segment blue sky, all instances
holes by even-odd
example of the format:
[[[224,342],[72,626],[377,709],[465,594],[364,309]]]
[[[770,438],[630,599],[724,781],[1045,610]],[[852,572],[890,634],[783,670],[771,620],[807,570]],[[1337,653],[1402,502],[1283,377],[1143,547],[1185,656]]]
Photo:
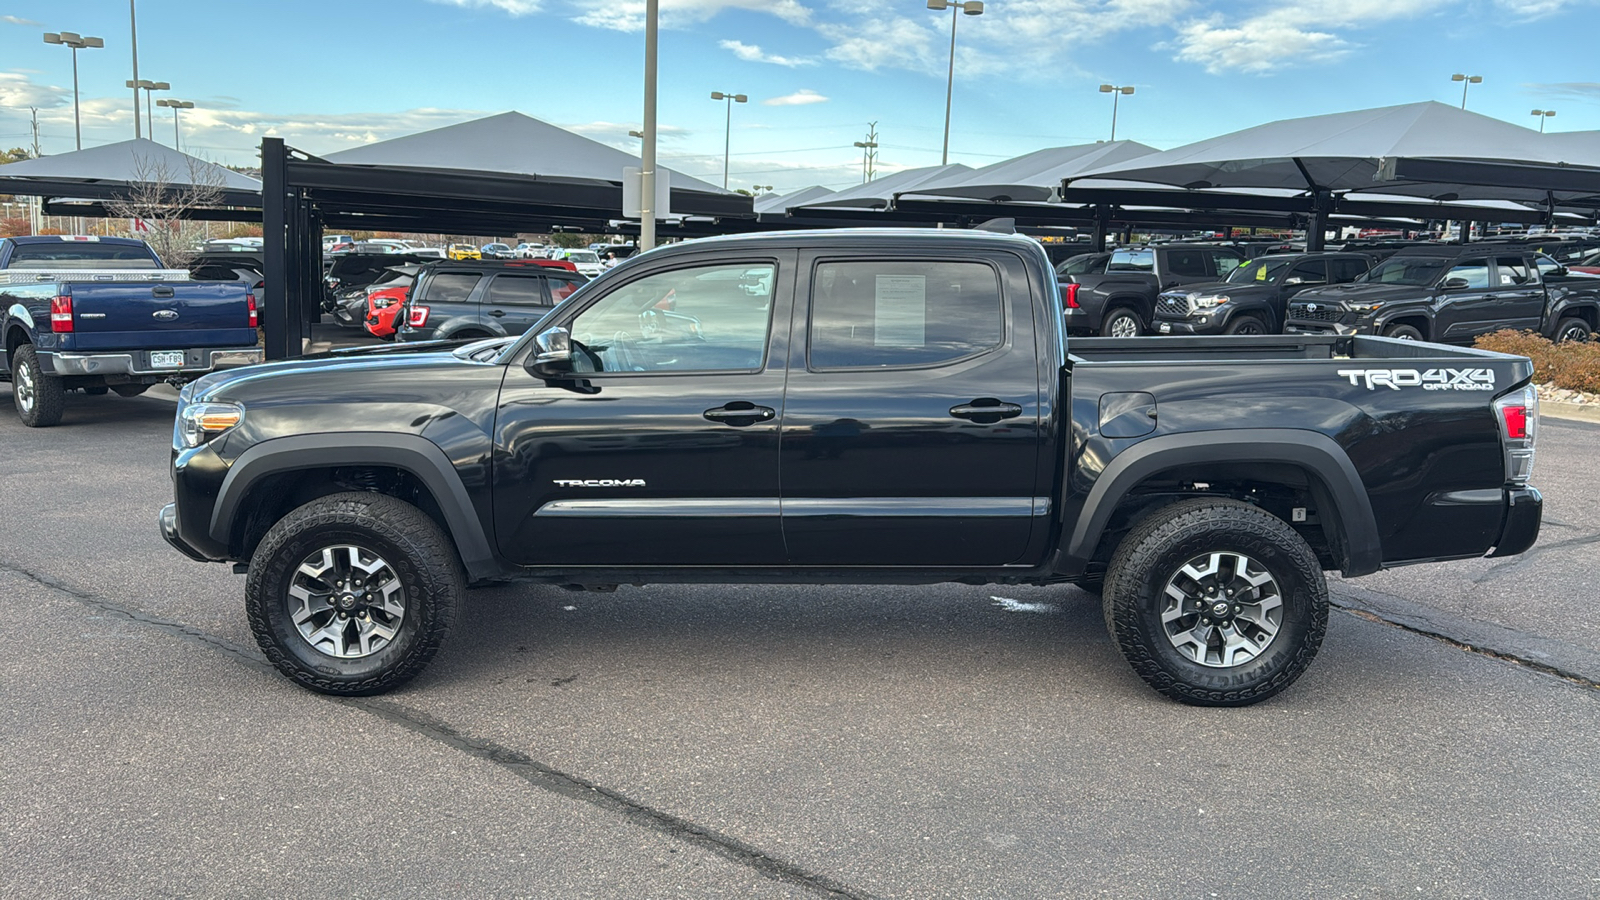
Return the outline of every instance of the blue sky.
[[[1461,102],[1453,71],[1484,76],[1469,92],[1469,109],[1535,127],[1530,108],[1556,109],[1552,131],[1600,129],[1600,83],[1591,47],[1600,30],[1600,0],[990,0],[984,16],[960,18],[950,160],[979,166],[1041,148],[1108,138],[1112,98],[1095,90],[1104,81],[1137,87],[1121,104],[1117,135],[1165,148],[1277,119],[1425,100]],[[641,114],[642,0],[261,0],[226,3],[197,0],[138,0],[140,75],[173,84],[172,95],[198,104],[184,116],[185,149],[221,162],[250,165],[262,134],[275,135],[316,154],[514,109],[633,151]],[[859,181],[860,155],[851,145],[877,120],[881,172],[939,163],[950,18],[915,0],[662,0],[660,120],[664,163],[714,182],[721,182],[725,106],[708,98],[712,90],[746,93],[751,102],[733,109],[731,186],[774,185],[781,191],[818,183],[840,188]],[[103,37],[107,48],[79,53],[85,146],[133,137],[127,5],[117,0],[0,0],[0,146],[29,144],[29,106],[38,106],[44,152],[72,150],[71,61],[67,49],[42,43],[41,32],[66,30]],[[171,113],[157,108],[156,140],[172,142]]]

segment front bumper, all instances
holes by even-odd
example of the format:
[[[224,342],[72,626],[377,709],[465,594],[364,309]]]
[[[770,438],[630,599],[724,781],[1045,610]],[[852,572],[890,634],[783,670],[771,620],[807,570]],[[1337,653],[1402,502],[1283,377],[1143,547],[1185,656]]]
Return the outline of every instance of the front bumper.
[[[129,351],[106,353],[87,353],[50,351],[39,353],[43,367],[52,374],[61,376],[154,375],[178,375],[201,374],[219,369],[258,364],[264,360],[264,352],[260,347],[210,349],[206,348],[184,350],[184,365],[178,368],[158,368],[150,366],[150,351]]]
[[[1506,513],[1500,537],[1489,557],[1497,557],[1517,555],[1531,548],[1538,538],[1542,519],[1542,496],[1537,489],[1530,487],[1506,489],[1505,494]]]
[[[1182,319],[1167,318],[1158,316],[1153,324],[1155,333],[1173,335],[1212,335],[1221,333],[1225,318],[1221,314],[1214,316],[1198,316],[1193,319],[1186,318]]]
[[[185,542],[178,531],[176,508],[176,503],[169,503],[162,508],[158,515],[158,523],[162,536],[170,545],[189,558],[198,562],[210,562],[212,561]]]
[[[1357,325],[1338,323],[1289,321],[1284,326],[1284,334],[1301,334],[1350,336],[1362,333],[1362,328]]]

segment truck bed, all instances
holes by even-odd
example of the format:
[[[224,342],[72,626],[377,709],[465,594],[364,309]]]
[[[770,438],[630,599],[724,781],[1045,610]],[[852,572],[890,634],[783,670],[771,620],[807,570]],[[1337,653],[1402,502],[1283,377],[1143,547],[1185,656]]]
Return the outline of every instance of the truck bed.
[[[1408,360],[1484,358],[1504,361],[1504,356],[1469,348],[1370,336],[1304,335],[1277,335],[1273,336],[1229,336],[1108,338],[1075,338],[1070,341],[1069,359],[1091,363],[1112,362],[1158,362],[1234,360]]]

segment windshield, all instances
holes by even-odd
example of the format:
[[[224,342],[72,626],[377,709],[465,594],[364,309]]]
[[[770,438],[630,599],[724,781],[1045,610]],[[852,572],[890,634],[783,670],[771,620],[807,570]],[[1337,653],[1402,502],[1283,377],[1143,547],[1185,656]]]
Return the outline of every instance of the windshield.
[[[1251,261],[1233,270],[1226,279],[1227,283],[1235,284],[1254,283],[1270,283],[1275,282],[1280,273],[1295,261],[1295,257],[1262,257]]]
[[[1154,268],[1154,251],[1147,249],[1119,250],[1113,253],[1106,269],[1107,272],[1122,271],[1129,271],[1152,272]]]
[[[1432,284],[1449,263],[1449,259],[1436,257],[1407,256],[1405,257],[1393,257],[1379,264],[1363,276],[1357,279],[1357,283],[1376,283],[1418,286],[1426,286]]]

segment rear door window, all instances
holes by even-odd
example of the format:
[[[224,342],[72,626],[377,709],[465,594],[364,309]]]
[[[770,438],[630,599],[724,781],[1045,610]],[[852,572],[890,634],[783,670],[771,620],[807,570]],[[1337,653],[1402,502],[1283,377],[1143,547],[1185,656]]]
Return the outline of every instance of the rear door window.
[[[1538,280],[1534,271],[1529,265],[1526,259],[1519,257],[1498,257],[1496,261],[1496,270],[1498,285],[1504,287],[1511,287],[1528,285],[1534,283]]]
[[[984,353],[1002,345],[1005,331],[1000,284],[996,270],[983,263],[923,261],[825,262],[816,267],[812,288],[808,358],[811,369],[879,368],[939,365]]]
[[[428,284],[426,300],[433,303],[465,302],[469,299],[481,276],[475,273],[448,272],[436,274]]]
[[[495,277],[489,286],[488,301],[493,305],[536,306],[548,306],[541,278],[534,276],[501,274]]]
[[[552,303],[558,303],[564,300],[580,287],[585,282],[576,276],[557,271],[548,274],[549,290]]]
[[[1365,260],[1357,258],[1336,258],[1329,261],[1331,283],[1347,283],[1355,280],[1365,274],[1369,267]]]
[[[1327,283],[1326,261],[1313,259],[1299,262],[1294,267],[1286,276],[1285,283],[1301,285]]]
[[[1180,250],[1174,249],[1167,252],[1167,273],[1173,275],[1187,277],[1209,277],[1217,274],[1209,254],[1200,250]]]
[[[1246,261],[1243,258],[1230,252],[1222,251],[1209,251],[1210,262],[1212,270],[1209,274],[1218,278],[1225,278]]]

